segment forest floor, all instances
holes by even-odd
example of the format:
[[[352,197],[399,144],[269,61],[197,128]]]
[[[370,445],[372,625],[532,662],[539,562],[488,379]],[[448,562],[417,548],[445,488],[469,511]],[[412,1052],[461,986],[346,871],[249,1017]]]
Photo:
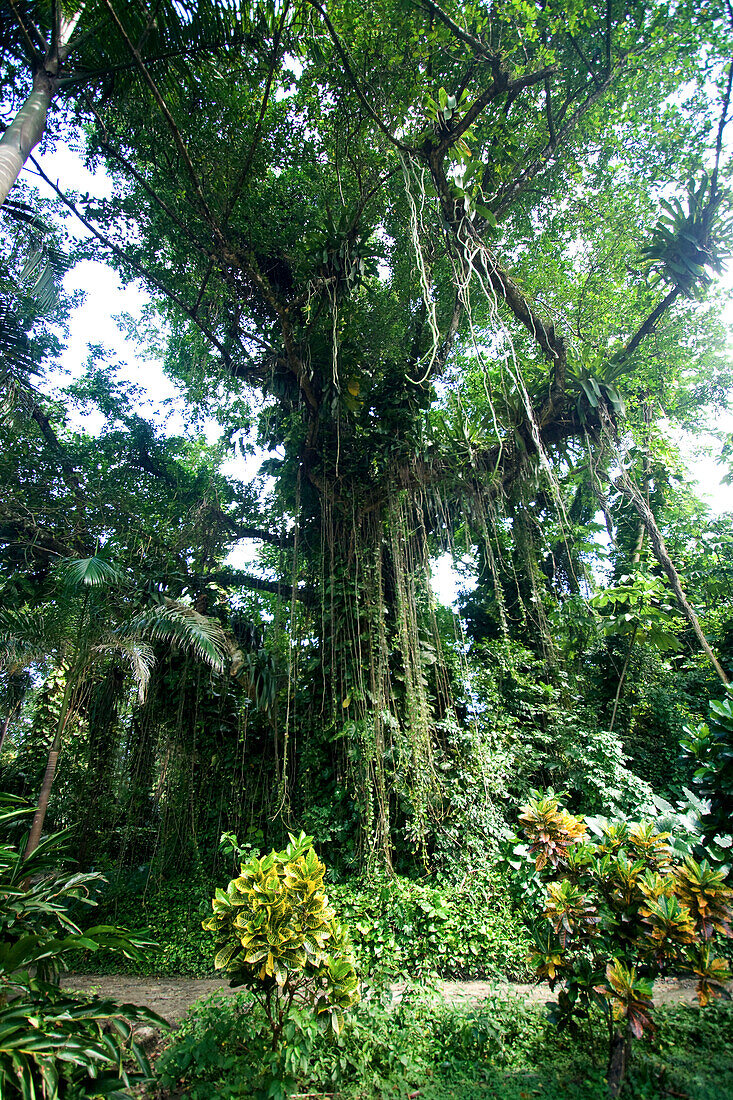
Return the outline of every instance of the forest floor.
[[[226,997],[238,991],[230,989],[226,983],[218,979],[164,978],[141,978],[125,975],[66,974],[61,983],[68,990],[112,998],[117,1002],[149,1007],[173,1024],[179,1022],[193,1003],[201,999],[216,994]],[[493,996],[513,996],[528,1004],[542,1003],[554,997],[546,983],[534,985],[480,981],[452,981],[440,980],[435,985],[449,1003],[474,1007]],[[656,981],[654,988],[654,1000],[656,1004],[697,1003],[694,980],[670,978]],[[392,986],[395,999],[400,997],[405,987],[403,983]]]

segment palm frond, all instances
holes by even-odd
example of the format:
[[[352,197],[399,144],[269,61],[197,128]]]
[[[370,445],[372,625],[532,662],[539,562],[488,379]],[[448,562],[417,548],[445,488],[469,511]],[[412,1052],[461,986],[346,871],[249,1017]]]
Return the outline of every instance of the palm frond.
[[[16,671],[29,665],[44,660],[59,647],[61,640],[57,622],[46,608],[21,608],[0,610],[0,666],[11,671]]]
[[[96,587],[123,583],[126,579],[123,572],[99,554],[84,558],[72,558],[62,559],[58,566],[58,572],[61,577],[65,588],[72,590],[87,587]]]
[[[155,655],[151,647],[137,638],[112,635],[93,649],[95,654],[113,654],[121,657],[129,664],[138,692],[138,699],[140,703],[144,702],[152,671],[155,664]]]
[[[230,646],[226,635],[220,623],[198,612],[188,604],[166,598],[164,602],[140,613],[123,625],[117,633],[119,637],[146,636],[150,639],[175,643],[218,671],[222,671],[230,653]]]

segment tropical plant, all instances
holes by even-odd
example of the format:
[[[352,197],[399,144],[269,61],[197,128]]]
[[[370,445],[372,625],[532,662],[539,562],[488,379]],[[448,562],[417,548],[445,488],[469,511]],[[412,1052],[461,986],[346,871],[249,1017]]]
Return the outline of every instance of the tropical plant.
[[[653,370],[638,352],[648,337],[693,316],[679,293],[664,301],[635,272],[657,210],[655,165],[686,179],[692,157],[722,161],[716,129],[703,110],[682,104],[674,89],[699,79],[699,60],[713,67],[726,119],[727,33],[705,8],[676,10],[671,28],[664,5],[633,5],[633,18],[602,5],[498,6],[489,12],[431,2],[413,9],[385,0],[357,18],[350,4],[286,3],[247,9],[253,31],[246,52],[191,56],[186,70],[155,64],[98,100],[86,131],[91,158],[104,158],[114,174],[114,195],[97,203],[78,202],[58,186],[63,201],[80,216],[102,251],[152,288],[169,325],[167,366],[202,404],[221,392],[220,417],[230,437],[243,428],[237,396],[254,390],[260,445],[277,452],[266,461],[276,483],[270,514],[292,537],[265,529],[270,585],[290,602],[283,696],[289,726],[276,750],[281,804],[305,802],[309,770],[291,757],[304,744],[335,788],[343,776],[358,807],[349,840],[360,863],[389,865],[396,844],[424,863],[443,808],[435,764],[445,746],[440,726],[453,690],[431,606],[428,562],[438,540],[488,546],[494,532],[527,548],[526,554],[502,553],[505,575],[521,572],[515,618],[537,623],[537,635],[552,658],[537,546],[532,547],[525,496],[557,501],[568,448],[575,450],[573,466],[598,469],[598,451],[610,447],[624,397],[665,375],[652,348]],[[115,48],[124,40],[110,0],[99,7]],[[463,410],[440,422],[440,395],[452,389]],[[134,42],[142,5],[134,4],[125,33]],[[672,357],[680,378],[683,342],[675,338]],[[675,157],[666,149],[669,131],[681,134]],[[655,126],[662,109],[680,125]],[[706,202],[722,189],[711,173]],[[300,706],[299,692],[324,707]],[[572,383],[571,359],[584,363]],[[163,4],[160,35],[170,30]]]
[[[591,841],[582,820],[566,813],[553,792],[534,794],[520,818],[534,855],[537,874],[546,885],[543,918],[535,927],[536,951],[531,961],[553,989],[559,982],[562,987],[555,1010],[555,1022],[564,1027],[595,1002],[606,1012],[609,1028],[608,1084],[612,1097],[621,1092],[632,1039],[654,1031],[652,989],[654,977],[672,966],[697,976],[697,993],[701,1006],[725,991],[724,983],[730,976],[726,961],[711,954],[715,935],[732,936],[733,890],[726,884],[724,873],[675,850],[670,833],[659,831],[652,822],[590,821],[598,836]]]
[[[139,695],[143,700],[155,657],[153,650],[144,639],[163,640],[183,648],[216,669],[222,670],[231,649],[220,624],[199,613],[191,606],[159,595],[152,607],[139,609],[115,626],[109,623],[110,601],[95,602],[92,593],[97,589],[130,587],[125,574],[101,551],[91,557],[62,559],[57,566],[60,589],[57,603],[45,613],[37,609],[6,610],[0,613],[0,659],[15,666],[23,653],[26,666],[49,658],[63,677],[63,695],[49,749],[49,754],[27,847],[27,854],[31,855],[40,840],[66,727],[78,701],[79,694],[95,664],[111,657],[124,662],[132,673]]]
[[[601,612],[603,633],[608,637],[620,637],[628,640],[624,661],[618,681],[609,725],[609,729],[613,730],[620,698],[635,643],[646,642],[661,652],[678,651],[682,646],[675,632],[676,620],[674,609],[669,602],[663,581],[659,578],[638,573],[634,576],[626,575],[621,576],[618,583],[605,589],[590,600],[590,605]]]
[[[231,986],[247,986],[262,1004],[269,1022],[273,1051],[278,1050],[293,1006],[308,1006],[318,1021],[327,1023],[337,1034],[343,1026],[343,1012],[359,1000],[359,985],[347,932],[336,919],[325,892],[324,879],[325,868],[313,849],[313,838],[303,834],[292,836],[286,848],[261,857],[254,856],[241,866],[241,875],[229,882],[226,892],[218,888],[212,902],[214,913],[202,926],[216,934],[214,966],[229,974]]]
[[[733,699],[729,697],[721,700],[710,701],[708,721],[699,723],[696,727],[685,727],[685,735],[682,739],[681,744],[685,761],[693,770],[693,783],[700,795],[709,801],[709,808],[703,817],[706,841],[712,842],[717,837],[725,842],[729,841],[733,816]]]
[[[70,954],[107,950],[137,959],[153,944],[143,935],[129,934],[113,926],[99,925],[82,932],[70,910],[95,904],[90,895],[105,880],[98,874],[68,872],[58,868],[69,839],[64,833],[46,837],[26,859],[21,848],[8,840],[32,811],[7,795],[0,797],[0,1051],[0,1093],[9,1100],[55,1100],[62,1095],[122,1097],[129,1086],[150,1076],[150,1067],[143,1049],[135,1037],[134,1028],[143,1024],[165,1029],[168,1024],[151,1010],[98,998],[81,998],[61,989],[58,978]]]

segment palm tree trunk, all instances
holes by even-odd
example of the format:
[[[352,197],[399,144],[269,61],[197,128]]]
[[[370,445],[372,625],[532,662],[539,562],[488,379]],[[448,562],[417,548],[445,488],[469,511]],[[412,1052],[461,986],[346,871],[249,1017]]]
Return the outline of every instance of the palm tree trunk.
[[[0,731],[0,753],[2,750],[5,738],[9,725],[15,711],[11,708],[8,713]]]
[[[55,776],[61,744],[61,738],[58,732],[50,750],[39,797],[23,858],[27,859],[35,850],[40,842],[46,813]]]
[[[50,748],[46,767],[39,796],[23,858],[26,859],[34,852],[40,841],[47,809],[54,780],[64,732],[70,710],[72,687],[71,675],[67,682],[54,738]]]
[[[55,5],[56,25],[48,46],[45,57],[34,74],[32,91],[22,105],[13,121],[0,139],[0,207],[4,202],[30,155],[45,133],[48,110],[57,91],[59,74],[71,48],[71,39],[84,9],[83,2],[75,14],[68,18],[62,14],[60,3]]]
[[[54,93],[53,80],[43,68],[34,78],[33,89],[20,108],[14,119],[0,140],[0,206],[4,203],[32,151],[40,141],[45,131],[47,115]]]

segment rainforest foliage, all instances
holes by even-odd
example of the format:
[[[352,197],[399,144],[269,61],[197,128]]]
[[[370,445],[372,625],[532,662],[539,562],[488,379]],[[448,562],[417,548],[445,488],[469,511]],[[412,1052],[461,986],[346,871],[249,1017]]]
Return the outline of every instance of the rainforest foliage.
[[[551,0],[542,4],[319,0],[47,3],[19,0],[0,14],[6,134],[0,140],[0,169],[28,157],[0,210],[0,377],[3,387],[0,460],[0,680],[3,787],[38,804],[28,851],[48,829],[72,826],[82,866],[108,869],[124,885],[195,875],[201,897],[232,873],[223,832],[256,858],[307,831],[337,881],[358,873],[438,876],[456,889],[512,872],[519,807],[535,788],[563,790],[571,813],[653,819],[669,814],[727,861],[731,715],[724,688],[733,662],[733,536],[729,517],[701,503],[686,464],[690,436],[727,405],[731,382],[721,280],[730,240],[731,15],[725,4]],[[85,257],[108,262],[151,295],[145,315],[120,321],[136,353],[158,360],[183,397],[185,417],[175,430],[149,409],[143,373],[131,384],[114,350],[95,347],[71,382],[53,374],[75,303],[63,274]],[[34,158],[32,138],[48,151],[77,150],[104,184],[92,197]],[[466,580],[457,604],[440,603],[430,579],[436,560],[450,560]]]

